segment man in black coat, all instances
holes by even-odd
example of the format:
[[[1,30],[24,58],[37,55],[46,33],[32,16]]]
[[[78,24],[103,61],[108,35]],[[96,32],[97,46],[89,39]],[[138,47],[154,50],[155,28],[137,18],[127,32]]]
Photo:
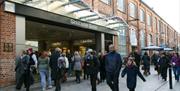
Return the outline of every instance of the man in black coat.
[[[110,51],[105,57],[105,63],[106,77],[107,83],[111,89],[113,91],[119,91],[119,84],[118,86],[119,82],[119,78],[120,70],[122,66],[122,62],[120,54],[115,51],[115,49],[114,45],[111,44],[109,47],[109,51]]]
[[[59,80],[61,76],[61,74],[56,74],[61,72],[58,72],[58,68],[57,61],[58,59],[61,55],[62,50],[60,48],[56,48],[54,52],[52,54],[50,58],[50,63],[49,63],[51,70],[51,77],[53,81],[54,79],[54,85],[57,86],[55,87],[59,89],[55,91],[60,91],[61,87],[60,86],[60,82],[58,85],[56,81],[60,81]]]
[[[87,68],[87,74],[90,75],[90,80],[92,88],[92,91],[96,91],[96,86],[97,76],[99,69],[99,64],[100,66],[97,56],[93,55],[94,54],[92,49],[89,49],[85,59],[86,64]]]

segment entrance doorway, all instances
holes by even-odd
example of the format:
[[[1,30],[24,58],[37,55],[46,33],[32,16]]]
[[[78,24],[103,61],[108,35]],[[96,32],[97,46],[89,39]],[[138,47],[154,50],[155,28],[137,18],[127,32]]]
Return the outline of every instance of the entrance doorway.
[[[44,50],[48,50],[50,49],[52,50],[56,48],[57,47],[61,48],[65,53],[67,50],[71,50],[72,52],[77,51],[81,52],[82,55],[84,55],[86,50],[89,48],[95,49],[95,43],[96,45],[95,37],[95,33],[89,31],[84,29],[85,30],[79,29],[73,29],[69,27],[64,27],[47,24],[33,21],[27,20],[26,23],[26,42],[30,42],[28,43],[32,45],[26,45],[26,47],[32,47],[38,51]],[[34,45],[31,44],[35,43],[34,44]]]

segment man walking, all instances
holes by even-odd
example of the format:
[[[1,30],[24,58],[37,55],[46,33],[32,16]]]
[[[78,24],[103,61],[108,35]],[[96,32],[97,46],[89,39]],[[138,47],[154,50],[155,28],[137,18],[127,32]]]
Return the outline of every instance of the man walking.
[[[109,47],[109,52],[106,56],[105,59],[105,63],[106,75],[107,83],[111,89],[113,91],[119,91],[119,87],[118,84],[119,80],[118,77],[119,79],[120,70],[122,66],[122,62],[120,54],[118,54],[115,50],[114,44],[113,46],[112,43]]]
[[[88,53],[86,56],[85,61],[87,65],[87,75],[90,75],[90,79],[92,90],[90,91],[96,91],[97,90],[96,87],[97,76],[99,65],[98,58],[94,55],[92,54],[94,54],[92,49],[90,49],[89,48]]]

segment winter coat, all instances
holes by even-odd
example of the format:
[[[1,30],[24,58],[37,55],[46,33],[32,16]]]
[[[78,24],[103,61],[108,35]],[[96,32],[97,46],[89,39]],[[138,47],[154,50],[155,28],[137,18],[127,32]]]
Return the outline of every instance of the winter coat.
[[[142,56],[135,52],[131,55],[136,59],[134,60],[137,66],[139,67],[140,65],[141,57]]]
[[[51,70],[51,76],[54,81],[56,77],[56,73],[58,68],[57,61],[60,56],[60,53],[58,52],[53,52],[50,58],[50,63],[49,63]]]
[[[100,64],[99,63],[98,58],[95,56],[88,54],[87,56],[86,54],[85,61],[87,74],[92,75],[96,75],[98,73]]]
[[[139,67],[133,66],[128,66],[130,67],[126,66],[122,72],[121,75],[123,78],[127,73],[127,81],[126,79],[127,83],[127,87],[130,89],[132,89],[136,88],[137,76],[137,75],[144,81],[146,81],[142,74],[140,72],[138,68]]]
[[[106,72],[109,72],[115,74],[119,74],[120,70],[122,66],[122,62],[120,54],[116,52],[112,52],[108,53],[105,57],[105,68]]]
[[[166,56],[162,57],[161,57],[158,63],[159,66],[160,64],[160,69],[168,68],[169,66],[170,61],[169,60]]]
[[[150,57],[146,55],[145,54],[142,58],[143,64],[144,66],[149,67],[150,65]]]
[[[154,56],[151,56],[152,62],[155,64],[153,65],[157,65],[159,57],[158,55],[154,54],[152,55]]]
[[[74,70],[77,71],[81,71],[82,69],[82,58],[79,56],[74,56],[72,59],[72,60],[74,63]]]

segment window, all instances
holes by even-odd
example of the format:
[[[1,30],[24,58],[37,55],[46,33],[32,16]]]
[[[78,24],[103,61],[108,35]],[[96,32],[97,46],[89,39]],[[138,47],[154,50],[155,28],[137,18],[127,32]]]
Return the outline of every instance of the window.
[[[157,20],[154,16],[153,20],[153,24],[154,30],[156,30],[157,26],[156,24]],[[156,32],[157,31],[155,31],[155,32]]]
[[[100,0],[103,2],[107,4],[111,4],[111,0]]]
[[[148,45],[152,45],[153,39],[152,35],[150,33],[148,36]]]
[[[145,14],[144,10],[140,9],[140,17],[139,17],[141,22],[145,22]]]
[[[145,34],[144,30],[141,30],[140,32],[140,36],[141,48],[144,47],[145,47]]]
[[[147,25],[150,26],[152,25],[152,18],[148,13],[147,18]]]
[[[126,0],[118,0],[117,3],[118,9],[123,12],[127,11],[126,10],[126,7],[125,9],[126,5],[126,1],[125,3]]]
[[[136,9],[137,11],[136,6],[134,3],[129,3],[130,8],[130,12],[129,15],[134,18],[138,17],[137,16],[136,13],[137,15]]]
[[[118,44],[119,48],[118,48],[121,55],[124,56],[127,54],[126,50],[127,52],[126,47],[126,30],[125,29],[121,29],[120,31],[119,29],[119,33],[120,33],[118,37],[120,37],[118,39],[119,43]]]

